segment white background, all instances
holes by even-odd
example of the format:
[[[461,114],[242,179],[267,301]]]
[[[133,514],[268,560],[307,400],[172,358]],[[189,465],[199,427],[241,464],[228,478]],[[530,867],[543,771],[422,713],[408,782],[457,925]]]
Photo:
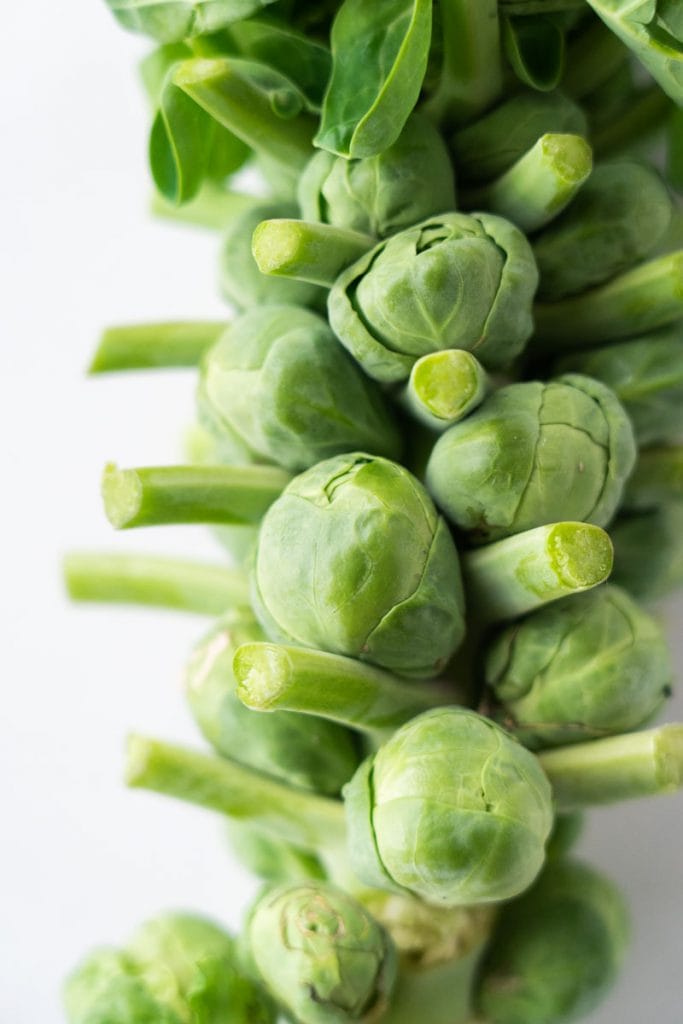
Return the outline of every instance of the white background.
[[[2,472],[0,589],[3,738],[0,745],[3,837],[0,841],[0,1024],[56,1024],[63,1020],[58,989],[66,972],[93,943],[120,942],[139,921],[165,907],[187,907],[211,913],[236,929],[254,884],[232,861],[222,841],[221,824],[211,814],[122,787],[121,775],[123,737],[131,729],[196,744],[196,733],[185,709],[178,679],[188,648],[204,627],[201,620],[169,613],[69,607],[60,587],[60,556],[71,547],[101,547],[218,556],[204,530],[192,527],[114,535],[104,520],[98,495],[100,468],[110,458],[129,465],[171,462],[178,457],[180,430],[192,415],[192,374],[180,373],[87,380],[83,373],[99,330],[111,321],[227,315],[215,293],[215,240],[211,235],[153,221],[147,214],[148,184],[145,155],[147,114],[133,66],[146,44],[120,30],[101,0],[42,1],[8,5],[3,14],[1,133],[0,335]],[[596,813],[581,846],[585,856],[620,882],[631,898],[635,922],[633,947],[620,986],[609,1004],[590,1019],[595,1024],[680,1021],[683,890],[681,796]],[[671,636],[682,624],[683,600],[666,608]],[[667,717],[683,717],[680,693]]]

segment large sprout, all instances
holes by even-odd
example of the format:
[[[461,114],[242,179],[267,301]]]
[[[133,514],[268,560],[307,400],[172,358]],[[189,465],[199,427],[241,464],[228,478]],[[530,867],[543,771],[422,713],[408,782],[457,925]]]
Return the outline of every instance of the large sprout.
[[[605,526],[612,520],[636,456],[632,428],[623,408],[610,389],[598,381],[576,374],[568,374],[546,383],[530,381],[510,385],[494,393],[476,412],[441,435],[430,457],[426,475],[428,488],[449,519],[477,541],[493,540],[565,518]]]
[[[335,454],[358,448],[397,458],[401,445],[398,428],[378,387],[365,377],[336,340],[323,318],[296,306],[276,305],[253,309],[234,321],[203,359],[199,391],[199,410],[202,420],[219,441],[222,450],[234,450],[233,461],[272,461],[296,471]]]
[[[522,349],[532,332],[531,304],[538,280],[531,248],[522,233],[508,221],[490,214],[448,213],[422,221],[382,242],[343,271],[330,292],[328,307],[330,324],[341,341],[371,377],[384,382],[407,380],[415,360],[431,352],[453,348],[471,350],[488,369],[508,365]]]
[[[436,905],[457,906],[509,899],[531,885],[544,862],[544,846],[552,825],[551,788],[536,758],[490,720],[464,709],[446,708],[426,712],[404,726],[361,766],[345,790],[351,861],[360,879],[375,887],[406,891]]]
[[[486,651],[485,678],[499,704],[498,719],[526,745],[535,748],[574,742],[631,730],[651,720],[671,691],[672,671],[667,644],[659,624],[618,587],[608,585],[547,606],[501,633]]]
[[[421,484],[403,467],[384,459],[355,453],[324,461],[294,479],[269,509],[262,522],[253,578],[254,606],[265,630],[275,639],[356,657],[407,676],[436,676],[460,643],[464,633],[462,584],[457,553],[446,525]]]
[[[264,984],[281,1005],[301,1024],[345,1024],[356,1021],[368,1024],[383,1017],[396,977],[397,966],[395,949],[387,933],[361,904],[343,891],[323,882],[295,885],[287,885],[267,891],[256,903],[249,915],[246,938],[252,959]]]

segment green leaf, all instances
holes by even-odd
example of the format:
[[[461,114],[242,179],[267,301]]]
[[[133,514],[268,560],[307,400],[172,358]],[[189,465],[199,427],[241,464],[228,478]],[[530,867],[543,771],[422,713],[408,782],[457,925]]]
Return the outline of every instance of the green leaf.
[[[679,0],[587,0],[594,11],[605,23],[631,50],[657,81],[661,87],[679,106],[683,106],[683,6]]]
[[[171,67],[177,62],[192,57],[192,50],[185,43],[173,43],[160,46],[143,58],[139,65],[139,70],[143,85],[147,94],[155,107],[158,105],[166,77]]]
[[[195,36],[217,31],[231,23],[250,16],[274,2],[274,0],[105,0],[115,17],[125,28],[145,34],[163,43],[175,42]]]
[[[332,78],[324,100],[321,127],[314,141],[317,146],[345,157],[365,157],[377,154],[395,142],[418,98],[426,70],[431,36],[432,1],[426,0],[345,0],[334,21],[331,38],[333,61]]]
[[[502,19],[502,35],[506,55],[517,77],[524,83],[540,91],[550,91],[558,85],[564,72],[565,60],[565,34],[551,17],[539,17],[507,17]]]
[[[159,108],[152,126],[149,147],[150,166],[155,184],[160,193],[171,202],[180,205],[195,197],[206,179],[221,179],[242,165],[249,152],[248,147],[217,122],[172,82],[173,67],[162,90]]]

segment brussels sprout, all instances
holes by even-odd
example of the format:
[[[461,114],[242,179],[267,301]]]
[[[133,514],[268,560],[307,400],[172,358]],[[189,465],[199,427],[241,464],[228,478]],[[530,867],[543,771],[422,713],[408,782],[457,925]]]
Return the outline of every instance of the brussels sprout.
[[[302,1024],[329,1024],[333,1022],[369,1022],[379,1020],[387,1006],[397,973],[396,953],[388,934],[355,899],[330,885],[309,883],[296,886],[283,886],[266,892],[253,906],[247,922],[246,938],[252,959],[267,989]]]
[[[679,323],[658,332],[634,339],[568,355],[558,363],[557,369],[562,372],[573,371],[596,378],[612,388],[624,407],[632,423],[636,439],[640,445],[679,438],[683,432],[683,332]]]
[[[274,1024],[276,1015],[271,1002],[242,971],[233,939],[211,922],[194,914],[167,913],[145,923],[135,934],[123,952],[107,950],[96,951],[68,978],[65,989],[65,1002],[69,1024],[186,1024],[189,1020],[208,1024]]]
[[[614,524],[611,531],[615,552],[613,581],[623,587],[639,600],[653,602],[669,594],[683,583],[683,503],[674,503],[642,513],[619,517]]]
[[[399,430],[378,387],[366,378],[339,344],[323,319],[299,307],[277,305],[251,310],[234,321],[203,359],[198,396],[200,420],[219,437],[222,448],[234,447],[236,461],[271,461],[296,471],[337,453],[360,448],[390,457],[398,457],[401,445]]]
[[[447,528],[421,484],[403,467],[384,459],[356,453],[326,460],[295,478],[263,518],[253,577],[253,603],[263,627],[273,639],[356,657],[407,676],[423,677],[438,674],[462,640],[464,630],[462,586],[457,552]]]
[[[372,378],[387,382],[406,380],[416,359],[431,352],[454,347],[473,351],[486,368],[498,368],[510,363],[521,351],[532,332],[531,304],[538,280],[530,246],[519,229],[502,218],[487,213],[466,214],[452,213],[426,220],[380,243],[341,273],[330,292],[328,306],[330,324],[341,341]]]
[[[405,725],[360,767],[345,790],[351,863],[361,880],[376,887],[406,891],[436,905],[455,906],[509,899],[530,886],[544,862],[544,846],[552,825],[551,788],[536,758],[494,723],[471,711],[449,708],[426,712]]]
[[[568,374],[546,383],[532,381],[513,384],[494,393],[474,414],[447,430],[438,440],[427,465],[426,480],[430,492],[449,519],[478,542],[489,541],[567,518],[602,526],[609,523],[618,505],[626,480],[634,465],[636,450],[631,425],[620,403],[608,387],[582,375]]]
[[[569,207],[534,240],[533,248],[540,275],[538,294],[543,301],[552,301],[584,291],[613,277],[650,254],[668,228],[672,213],[672,202],[666,186],[656,171],[635,163],[623,161],[598,165]]]
[[[413,113],[395,144],[375,156],[348,160],[323,150],[316,153],[302,174],[299,184],[299,202],[303,218],[352,229],[382,238],[401,230],[431,215],[454,209],[455,205],[454,175],[448,152],[439,133],[425,117]],[[278,215],[265,213],[262,219]]]
[[[591,869],[577,863],[568,862],[549,865],[531,891],[504,908],[483,965],[477,988],[478,1010],[490,1024],[565,1024],[582,1018],[600,1002],[613,983],[622,960],[629,933],[628,914],[621,895],[611,882]]]
[[[553,746],[631,730],[650,720],[671,693],[672,669],[667,644],[658,623],[638,607],[634,600],[616,586],[607,585],[550,605],[507,629],[495,639],[486,656],[485,678],[500,706],[494,716],[530,748]]]
[[[265,219],[296,216],[296,205],[288,203],[264,202],[248,209],[237,216],[225,228],[222,239],[219,273],[219,286],[224,297],[240,309],[272,304],[289,303],[312,308],[324,307],[326,296],[325,290],[307,282],[294,281],[263,274],[259,269],[252,255],[252,236],[258,224]]]
[[[263,640],[263,634],[249,610],[240,609],[223,618],[196,647],[185,676],[187,698],[194,716],[204,736],[219,753],[274,777],[285,780],[299,787],[330,795],[338,794],[356,769],[359,759],[352,733],[341,726],[317,717],[282,711],[269,714],[260,714],[245,707],[236,694],[236,683],[232,665],[235,651],[242,643]]]

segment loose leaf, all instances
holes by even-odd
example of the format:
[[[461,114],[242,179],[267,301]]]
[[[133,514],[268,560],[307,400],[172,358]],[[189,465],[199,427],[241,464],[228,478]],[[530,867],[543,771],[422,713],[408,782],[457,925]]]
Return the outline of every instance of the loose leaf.
[[[652,74],[662,88],[679,106],[683,106],[683,5],[680,0],[588,0],[589,4],[610,29],[618,35]]]
[[[145,34],[164,43],[174,42],[195,36],[218,31],[230,23],[250,16],[274,2],[274,0],[105,0],[115,17],[125,28]]]
[[[320,110],[331,72],[332,64],[330,52],[326,47],[283,24],[252,19],[235,24],[228,32],[239,56],[270,66],[283,74],[299,88],[306,98],[311,109]]]
[[[315,143],[319,147],[345,157],[365,157],[377,154],[395,142],[418,99],[428,60],[432,19],[432,1],[426,0],[345,0],[335,19],[331,34],[333,62],[332,78],[323,104],[322,121]]]
[[[512,17],[502,19],[502,33],[506,55],[517,77],[524,83],[540,91],[548,91],[554,89],[559,83],[563,75],[565,63],[565,38],[560,26],[550,17]]]

